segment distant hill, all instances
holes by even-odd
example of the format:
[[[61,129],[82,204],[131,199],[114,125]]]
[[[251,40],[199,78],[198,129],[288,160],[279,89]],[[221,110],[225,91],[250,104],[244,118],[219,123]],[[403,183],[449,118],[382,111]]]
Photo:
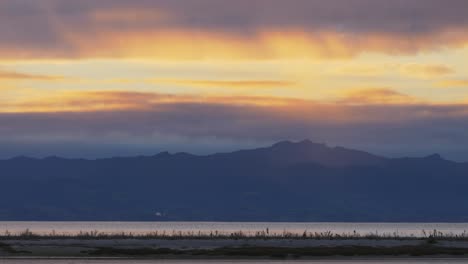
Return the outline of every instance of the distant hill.
[[[340,147],[331,147],[306,140],[297,143],[286,141],[275,144],[271,147],[202,156],[183,153],[172,154],[165,152],[152,156],[113,158],[92,160],[52,157],[41,159],[21,157],[0,161],[0,220],[121,220],[160,221],[170,220],[191,221],[324,221],[468,221],[468,163],[458,163],[446,160],[437,154],[421,158],[403,158],[391,159]]]

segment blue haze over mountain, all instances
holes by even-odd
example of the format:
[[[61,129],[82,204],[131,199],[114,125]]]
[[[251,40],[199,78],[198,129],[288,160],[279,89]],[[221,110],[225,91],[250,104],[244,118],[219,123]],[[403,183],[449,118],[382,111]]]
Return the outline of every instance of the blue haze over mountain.
[[[436,154],[421,158],[403,158],[391,159],[340,147],[331,147],[306,140],[297,143],[286,141],[277,143],[271,147],[202,156],[198,156],[185,153],[170,154],[166,152],[151,156],[100,159],[96,160],[50,158],[40,159],[21,157],[0,161],[0,220],[72,220],[207,221],[402,221],[409,222],[416,221],[435,222],[468,221],[468,163],[459,163],[446,160]]]

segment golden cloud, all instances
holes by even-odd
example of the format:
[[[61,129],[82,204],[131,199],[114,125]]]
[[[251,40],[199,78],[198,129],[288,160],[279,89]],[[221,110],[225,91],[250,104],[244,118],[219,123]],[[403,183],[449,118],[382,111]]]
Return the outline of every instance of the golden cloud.
[[[57,76],[41,75],[24,73],[7,71],[1,71],[0,69],[0,79],[7,80],[40,80],[47,81],[56,80],[60,80],[64,78],[65,77]]]
[[[398,92],[387,88],[373,88],[369,89],[354,89],[347,92],[343,98],[338,101],[341,103],[353,105],[359,105],[382,104],[408,104],[421,103],[417,99],[407,95]]]
[[[351,58],[363,52],[374,52],[395,55],[404,55],[413,54],[423,51],[437,49],[448,46],[456,47],[465,45],[468,41],[468,35],[465,31],[458,34],[451,32],[443,33],[437,38],[433,36],[416,36],[381,34],[370,34],[358,35],[340,32],[326,31],[310,33],[297,30],[285,30],[279,29],[275,31],[264,31],[248,37],[239,35],[214,32],[204,32],[180,30],[151,32],[105,32],[99,35],[91,41],[83,36],[74,36],[75,43],[79,49],[80,55],[84,57],[130,57],[160,59],[290,59],[317,58]]]
[[[14,112],[18,113],[23,112],[86,112],[103,111],[126,110],[150,110],[161,105],[174,104],[212,104],[235,105],[269,106],[276,105],[276,106],[293,104],[303,100],[295,99],[287,99],[272,97],[240,96],[204,96],[174,95],[140,92],[114,91],[82,91],[78,92],[70,91],[61,91],[53,93],[36,93],[28,99],[21,99],[10,102],[5,102],[0,105],[0,112]]]
[[[468,79],[451,79],[453,80],[448,80],[442,81],[437,83],[437,86],[442,87],[467,87],[468,89]]]
[[[443,48],[456,48],[465,46],[468,42],[468,33],[464,30],[449,30],[442,32],[413,35],[390,33],[361,33],[357,34],[334,31],[325,31],[307,32],[303,30],[282,28],[265,30],[260,30],[249,35],[217,31],[185,29],[151,29],[136,31],[128,30],[116,31],[97,29],[84,32],[75,31],[62,27],[61,33],[71,49],[40,49],[15,47],[0,47],[0,54],[4,59],[87,58],[130,58],[156,60],[262,60],[289,59],[306,59],[317,58],[322,59],[351,58],[366,52],[372,52],[393,55],[412,55],[420,52],[436,50]],[[441,73],[444,69],[428,68],[422,71]]]
[[[291,81],[279,80],[194,80],[188,80],[166,79],[152,79],[148,82],[155,84],[168,84],[184,86],[202,87],[215,88],[268,88],[287,87],[295,85],[295,82]]]
[[[454,69],[451,68],[445,65],[434,65],[414,64],[411,64],[403,66],[402,70],[405,74],[418,76],[425,77],[437,77],[446,75],[451,74],[455,72]]]
[[[213,115],[217,118],[224,113],[229,113],[233,115],[266,116],[275,119],[287,120],[291,122],[318,124],[335,124],[339,125],[386,121],[387,122],[400,122],[427,118],[463,117],[468,115],[468,104],[461,102],[457,104],[433,104],[426,102],[419,102],[389,89],[369,90],[356,91],[341,101],[320,102],[309,100],[293,99],[272,97],[238,96],[198,96],[161,94],[141,92],[107,91],[73,92],[59,92],[52,94],[39,93],[27,99],[3,102],[0,105],[0,114],[11,113],[31,114],[42,113],[111,113],[117,117],[120,113],[145,113],[155,118],[159,116],[173,117],[175,115],[183,117],[189,113],[195,116],[199,115],[206,119]]]
[[[278,114],[297,113],[302,109],[309,108],[327,112],[336,118],[345,113],[335,112],[338,108],[329,106],[386,106],[445,105],[463,105],[467,102],[435,103],[426,101],[386,88],[372,88],[370,89],[352,89],[337,95],[336,99],[320,101],[269,96],[234,96],[208,95],[204,96],[198,95],[176,95],[147,92],[115,91],[58,91],[45,93],[29,89],[25,90],[29,96],[16,97],[12,100],[4,100],[0,105],[0,113],[13,112],[19,113],[24,112],[79,112],[112,111],[124,110],[129,111],[147,111],[161,106],[183,104],[242,106],[268,107],[278,110]]]

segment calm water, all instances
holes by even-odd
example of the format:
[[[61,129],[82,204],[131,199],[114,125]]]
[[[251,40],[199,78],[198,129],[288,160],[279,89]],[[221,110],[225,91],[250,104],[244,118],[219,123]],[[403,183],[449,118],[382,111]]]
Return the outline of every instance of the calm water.
[[[250,234],[269,228],[270,233],[279,233],[288,232],[301,234],[305,231],[310,232],[324,232],[331,231],[332,233],[341,234],[346,233],[351,234],[355,231],[360,234],[366,234],[373,233],[406,236],[423,236],[422,230],[431,231],[435,229],[446,234],[461,234],[468,231],[468,223],[281,223],[215,222],[0,222],[0,233],[4,233],[7,231],[11,233],[19,233],[27,229],[38,234],[49,234],[53,232],[57,234],[75,234],[81,231],[85,232],[96,231],[104,233],[124,233],[142,234],[156,231],[170,233],[174,231],[207,233],[217,231],[221,233],[228,233],[240,231]]]
[[[267,264],[304,264],[311,263],[315,264],[319,263],[336,264],[350,264],[365,263],[369,264],[386,263],[390,264],[394,263],[399,264],[404,263],[421,264],[426,263],[437,264],[448,263],[452,264],[459,263],[467,263],[468,259],[434,259],[420,260],[408,259],[386,260],[325,260],[303,261],[245,261],[241,260],[233,261],[222,261],[192,260],[181,260],[167,261],[161,260],[49,260],[0,260],[0,263],[9,264],[76,264],[114,264],[112,263],[121,264],[186,264],[193,263],[200,264],[204,263],[211,264],[252,264],[256,263]]]

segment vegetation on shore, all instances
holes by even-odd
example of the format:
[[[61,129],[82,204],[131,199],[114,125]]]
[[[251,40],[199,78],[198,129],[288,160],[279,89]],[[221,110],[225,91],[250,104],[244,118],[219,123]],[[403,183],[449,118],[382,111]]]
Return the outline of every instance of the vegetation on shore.
[[[464,242],[468,240],[468,235],[464,232],[460,234],[445,234],[436,230],[430,232],[422,231],[420,236],[398,236],[398,234],[369,234],[363,235],[356,232],[341,234],[326,232],[317,233],[313,232],[293,233],[285,231],[279,234],[267,230],[249,233],[242,232],[224,233],[215,231],[211,232],[184,232],[180,231],[166,232],[155,232],[140,234],[125,233],[81,232],[74,234],[58,234],[54,232],[50,234],[36,234],[28,230],[15,234],[7,232],[0,237],[0,252],[9,257],[40,256],[107,257],[158,258],[263,258],[304,258],[342,256],[432,256],[436,255],[455,256],[468,256],[468,247],[463,246]],[[213,244],[217,245],[216,240],[248,240],[237,245],[208,248],[187,247],[173,248],[164,247],[158,242],[150,242],[142,244],[129,242],[124,245],[101,243],[93,243],[97,240],[114,240],[116,239],[127,239],[196,240],[215,240]],[[365,240],[408,240],[416,242],[392,243],[388,245],[379,243],[369,243],[365,245],[357,243],[323,245],[298,243],[298,247],[289,246],[285,247],[272,244],[256,244],[254,240]],[[59,240],[54,242],[50,241],[44,244],[46,248],[41,249],[42,245],[29,246],[27,241],[54,240]],[[78,241],[66,245],[62,243],[61,239],[76,239],[85,241]],[[454,241],[463,243],[444,244],[440,241]]]
[[[270,240],[279,240],[283,239],[290,240],[364,240],[426,240],[431,243],[441,240],[450,241],[468,241],[468,233],[465,231],[459,234],[453,233],[446,233],[436,230],[428,231],[422,230],[420,236],[412,235],[402,235],[398,233],[373,233],[361,234],[355,231],[350,233],[335,233],[330,231],[322,232],[310,232],[306,230],[301,233],[285,231],[280,233],[272,232],[268,229],[259,231],[252,232],[236,231],[238,232],[204,231],[178,231],[174,230],[170,232],[166,231],[158,231],[143,233],[121,232],[116,233],[108,232],[90,231],[88,232],[82,231],[75,233],[57,233],[53,231],[47,234],[33,232],[28,229],[18,233],[13,233],[6,231],[0,235],[0,241],[3,240],[56,239],[117,239],[151,239],[174,240],[221,240],[230,239],[237,240],[241,239],[250,240]]]

